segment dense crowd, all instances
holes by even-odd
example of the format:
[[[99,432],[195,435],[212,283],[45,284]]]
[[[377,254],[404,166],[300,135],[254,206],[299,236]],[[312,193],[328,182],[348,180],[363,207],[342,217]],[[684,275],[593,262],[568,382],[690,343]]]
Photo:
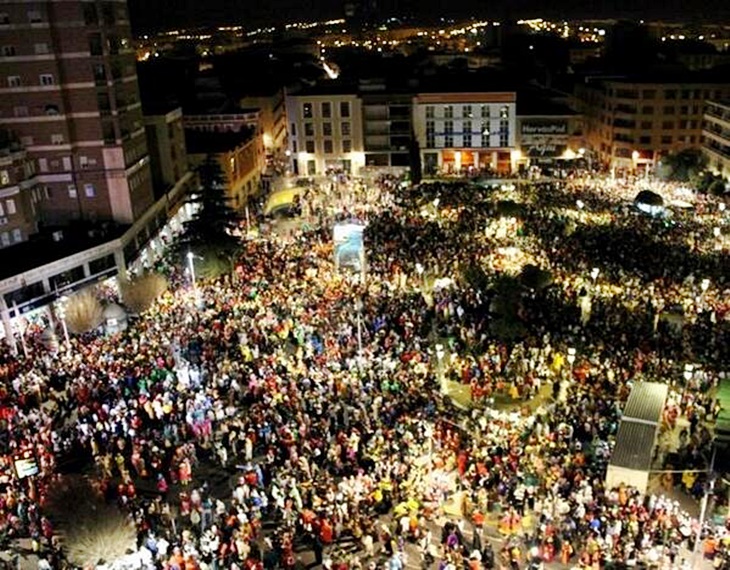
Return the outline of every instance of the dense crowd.
[[[680,568],[694,544],[698,524],[671,497],[683,483],[694,496],[704,495],[709,479],[703,473],[687,485],[681,475],[662,481],[665,493],[643,495],[630,487],[605,488],[605,475],[622,408],[633,383],[644,379],[672,384],[664,431],[681,430],[679,447],[662,451],[662,467],[705,469],[709,460],[715,388],[724,372],[717,364],[728,361],[727,276],[716,250],[705,251],[704,218],[718,215],[681,213],[669,223],[635,214],[603,187],[578,179],[489,190],[442,182],[406,190],[395,177],[381,177],[373,186],[338,178],[327,189],[341,201],[339,209],[367,221],[367,278],[333,271],[330,212],[322,199],[302,208],[319,223],[285,241],[269,235],[245,240],[236,275],[171,290],[125,332],[109,337],[75,338],[53,356],[36,344],[28,360],[2,354],[3,388],[0,413],[4,476],[0,505],[0,526],[8,539],[30,536],[46,567],[61,568],[65,563],[43,503],[65,461],[87,462],[105,500],[117,503],[137,529],[137,548],[122,561],[98,563],[105,568],[228,569],[295,568],[310,560],[331,569],[437,567],[444,569],[534,568],[558,563],[577,568]],[[468,387],[476,408],[462,413],[440,394],[443,384]],[[20,480],[12,475],[12,459],[24,450],[37,456],[40,475]],[[707,557],[724,565],[723,531],[709,524],[702,538]],[[526,285],[519,277],[527,262],[550,272],[550,283]],[[663,315],[679,304],[680,327],[669,327]],[[231,489],[215,484],[214,473],[231,473]]]

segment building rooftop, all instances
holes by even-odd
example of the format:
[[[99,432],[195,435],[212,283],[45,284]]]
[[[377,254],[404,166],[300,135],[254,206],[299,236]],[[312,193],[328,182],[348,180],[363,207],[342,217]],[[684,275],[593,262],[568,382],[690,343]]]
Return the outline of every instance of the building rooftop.
[[[229,131],[227,132],[217,132],[201,131],[190,129],[185,129],[186,146],[188,154],[195,154],[222,153],[230,151],[249,142],[254,137],[254,131],[251,129],[243,129],[238,132]]]
[[[559,102],[518,91],[516,113],[519,116],[573,116],[578,114],[567,105]]]
[[[63,239],[57,242],[52,239],[53,230],[49,229],[33,236],[27,241],[0,250],[0,279],[5,279],[97,246],[122,236],[129,227],[110,223],[102,227],[86,228],[70,226],[58,229],[63,232]]]

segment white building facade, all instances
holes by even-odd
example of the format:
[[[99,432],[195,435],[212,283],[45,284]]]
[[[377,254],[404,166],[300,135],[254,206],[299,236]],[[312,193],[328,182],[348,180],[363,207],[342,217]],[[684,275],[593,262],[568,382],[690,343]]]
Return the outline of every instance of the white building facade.
[[[439,173],[454,174],[488,169],[500,173],[511,173],[516,167],[517,156],[515,142],[516,120],[516,92],[486,92],[482,93],[428,93],[416,95],[413,102],[413,128],[420,149],[423,172],[427,176]]]
[[[707,101],[705,109],[702,136],[702,150],[708,161],[708,168],[715,173],[730,180],[730,102]]]
[[[342,172],[358,175],[365,162],[365,155],[363,145],[362,109],[361,99],[355,94],[311,94],[301,93],[286,96],[286,108],[289,133],[288,148],[292,163],[292,170],[295,175],[304,176],[319,176],[334,172]]]

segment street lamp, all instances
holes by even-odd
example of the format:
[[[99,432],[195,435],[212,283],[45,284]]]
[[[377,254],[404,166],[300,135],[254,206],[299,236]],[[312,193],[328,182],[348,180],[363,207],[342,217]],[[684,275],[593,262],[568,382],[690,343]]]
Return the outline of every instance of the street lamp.
[[[358,353],[358,367],[361,368],[363,363],[362,344],[362,313],[363,305],[362,300],[358,299],[355,303],[356,312],[357,318],[357,331]]]
[[[447,394],[445,378],[443,367],[443,359],[445,355],[445,351],[443,345],[439,343],[435,345],[435,350],[437,361],[437,372],[441,390],[443,396]]]
[[[706,278],[701,281],[700,287],[704,295],[708,289],[710,284],[710,279]]]
[[[195,256],[192,251],[188,251],[187,255],[189,270],[191,278],[191,282],[193,290],[196,291],[197,289],[196,277],[195,275],[194,260]]]
[[[70,349],[70,338],[66,321],[66,306],[69,300],[67,296],[62,296],[58,302],[57,312],[59,317],[61,321],[62,328],[67,349]]]
[[[593,281],[595,282],[600,273],[600,269],[596,267],[594,267],[591,271],[590,275]]]

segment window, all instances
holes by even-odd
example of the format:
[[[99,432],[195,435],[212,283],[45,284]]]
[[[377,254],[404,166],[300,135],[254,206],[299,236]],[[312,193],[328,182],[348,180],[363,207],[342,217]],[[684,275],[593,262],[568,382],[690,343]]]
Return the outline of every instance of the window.
[[[307,163],[307,175],[312,176],[316,175],[316,161],[314,160],[309,160]]]
[[[329,140],[324,140],[324,153],[327,154],[333,154],[333,144],[332,140],[327,139]]]
[[[4,186],[10,184],[10,179],[9,174],[7,170],[0,170],[0,185]]]
[[[0,25],[6,25],[10,24],[10,20],[9,15],[8,13],[0,13]]]
[[[426,148],[435,148],[435,130],[434,121],[426,121]]]
[[[509,118],[509,107],[507,106],[502,106],[500,109],[500,118],[503,119]]]
[[[95,4],[90,3],[82,3],[83,9],[84,21],[86,25],[93,25],[98,24],[98,15]]]
[[[481,126],[481,147],[490,147],[490,136],[489,123],[486,121],[482,121]]]
[[[352,147],[351,140],[347,139],[343,139],[345,140],[342,140],[342,152],[344,153],[348,153],[352,152]]]
[[[41,12],[36,10],[31,10],[33,11],[28,11],[28,19],[30,23],[41,23],[42,21],[42,17]]]
[[[13,199],[7,199],[6,202],[6,207],[7,213],[8,215],[12,215],[16,213],[17,212],[15,200]]]
[[[29,113],[28,111],[28,107],[26,106],[17,106],[15,107],[14,108],[14,116],[17,117],[27,117]]]
[[[22,241],[22,234],[21,229],[17,228],[12,230],[12,235],[13,241],[14,243],[18,243]]]
[[[340,101],[340,116],[344,118],[350,117],[350,103],[346,101],[342,101],[341,103]]]
[[[653,115],[654,111],[654,107],[652,106],[643,106],[642,109],[642,114],[647,115]]]
[[[94,185],[90,183],[86,183],[85,185],[84,183],[84,191],[86,198],[91,198],[95,197],[96,194]]]
[[[641,124],[641,129],[651,129],[652,127],[652,122],[650,121],[642,121]]]
[[[451,134],[445,134],[444,139],[444,147],[448,148],[453,147],[453,135]]]
[[[664,94],[665,99],[676,99],[677,94],[676,90],[666,90],[665,89]]]
[[[315,151],[315,146],[314,141],[308,139],[305,143],[305,149],[307,153],[314,153]]]
[[[667,106],[663,107],[663,113],[666,115],[671,115],[675,114],[675,107],[673,106]]]
[[[45,54],[49,53],[48,43],[37,43],[35,44],[34,45],[34,50],[35,54]]]
[[[27,148],[28,147],[32,146],[34,143],[34,138],[31,136],[26,135],[20,137],[20,141],[22,145],[23,146]]]
[[[447,105],[445,106],[444,107],[444,117],[447,118],[453,118],[453,108],[451,105]]]
[[[434,116],[434,107],[432,106],[426,106],[426,112],[425,110],[426,116],[426,118],[433,118]]]
[[[44,110],[45,114],[49,116],[55,116],[60,114],[60,111],[58,106],[54,104],[47,104],[49,105],[45,105]]]
[[[332,114],[331,102],[322,102],[321,105],[321,113],[323,118],[330,118]]]
[[[54,84],[55,83],[53,74],[42,74],[39,76],[40,80],[40,84],[44,86],[49,86]]]
[[[2,202],[0,202],[0,216],[4,216],[5,215],[4,208],[2,205]]]
[[[481,105],[481,117],[486,119],[490,118],[490,109],[489,105]]]
[[[63,171],[68,171],[72,170],[72,164],[71,157],[63,157],[62,160]]]
[[[463,142],[463,147],[472,147],[472,137],[471,133],[472,127],[472,121],[464,121],[462,130]]]
[[[672,144],[672,136],[666,135],[665,135],[661,137],[661,144]]]
[[[351,134],[351,123],[349,122],[342,122],[341,125],[341,134],[343,137],[346,136],[350,136]]]
[[[352,168],[351,164],[351,160],[342,160],[342,168],[344,172],[350,173]]]
[[[8,57],[15,56],[16,54],[16,50],[14,46],[3,46],[2,49],[2,54],[4,57]]]
[[[499,143],[501,147],[507,147],[509,144],[509,124],[508,120],[500,120],[500,130],[499,135],[500,139],[500,143]]]
[[[325,122],[322,124],[323,130],[323,136],[327,137],[331,137],[332,135],[332,123],[330,122]]]
[[[305,137],[306,136],[314,136],[314,124],[310,122],[304,124]]]
[[[448,120],[444,122],[444,134],[453,134],[453,122],[454,121]]]
[[[102,41],[101,34],[96,33],[89,36],[89,48],[91,56],[96,56],[103,55],[103,46]]]
[[[473,116],[472,111],[472,106],[470,105],[464,105],[462,108],[462,117],[465,118],[470,118]]]
[[[686,89],[681,91],[681,98],[684,100],[690,99],[691,97],[691,91]]]
[[[51,144],[58,145],[63,144],[64,142],[64,138],[63,134],[52,134],[51,137]]]
[[[21,85],[21,80],[20,76],[9,76],[7,79],[9,88],[10,87],[20,87]]]
[[[67,187],[68,193],[68,197],[71,198],[77,198],[77,190],[75,185],[68,185]]]
[[[0,236],[0,242],[2,246],[6,246],[10,245],[10,238],[8,232],[3,232]]]
[[[296,140],[292,140],[291,143],[291,147],[292,153],[296,154],[298,151],[297,141]]]
[[[674,122],[672,121],[663,121],[662,124],[662,129],[666,130],[670,130],[674,128]]]
[[[656,90],[644,90],[641,96],[645,99],[654,99],[656,96]]]
[[[313,107],[312,103],[303,103],[302,108],[302,114],[304,118],[312,118],[313,116]]]
[[[296,123],[292,122],[290,131],[292,136],[296,136]]]
[[[39,158],[38,163],[40,172],[47,172],[48,170],[48,160],[45,158]]]

